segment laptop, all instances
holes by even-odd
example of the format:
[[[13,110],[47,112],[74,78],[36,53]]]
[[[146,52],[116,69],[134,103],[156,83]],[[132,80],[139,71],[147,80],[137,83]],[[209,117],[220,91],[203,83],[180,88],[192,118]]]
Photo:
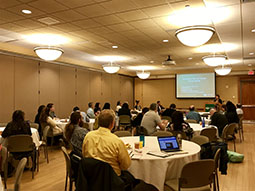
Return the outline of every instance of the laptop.
[[[179,147],[178,141],[177,140],[175,136],[172,136],[168,137],[157,137],[158,139],[159,146],[161,151],[168,152],[172,152],[181,151]]]

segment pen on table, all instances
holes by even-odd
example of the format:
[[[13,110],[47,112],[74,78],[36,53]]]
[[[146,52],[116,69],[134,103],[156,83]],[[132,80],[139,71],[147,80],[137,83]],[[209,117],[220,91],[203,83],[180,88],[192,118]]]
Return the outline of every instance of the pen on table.
[[[132,158],[134,155],[133,153],[130,157]]]
[[[128,154],[131,155],[133,151],[132,151]]]

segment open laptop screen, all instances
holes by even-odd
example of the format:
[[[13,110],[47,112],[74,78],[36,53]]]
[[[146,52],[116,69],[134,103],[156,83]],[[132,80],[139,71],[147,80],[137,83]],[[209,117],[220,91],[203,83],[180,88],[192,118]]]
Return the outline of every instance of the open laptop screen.
[[[172,137],[158,137],[158,140],[161,151],[174,151],[179,150],[179,146],[175,136],[170,136]]]

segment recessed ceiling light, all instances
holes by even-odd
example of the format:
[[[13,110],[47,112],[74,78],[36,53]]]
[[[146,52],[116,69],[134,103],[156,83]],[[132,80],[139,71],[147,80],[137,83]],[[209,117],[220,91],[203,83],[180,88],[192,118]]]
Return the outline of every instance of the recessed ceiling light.
[[[252,29],[251,32],[255,33],[255,29]]]
[[[191,6],[188,4],[184,6],[187,8],[189,8]]]
[[[190,57],[187,59],[191,60],[194,58]]]
[[[197,65],[199,65],[199,63],[194,64]]]
[[[149,62],[153,64],[155,62],[152,60]]]
[[[29,10],[24,10],[26,9],[22,10],[22,13],[27,14],[31,14],[33,12]]]
[[[113,45],[112,48],[117,49],[119,47],[117,45]]]
[[[252,64],[248,64],[248,66],[252,66]]]
[[[249,55],[254,55],[254,52],[250,52]]]
[[[170,41],[166,39],[162,41],[165,42],[165,43]]]

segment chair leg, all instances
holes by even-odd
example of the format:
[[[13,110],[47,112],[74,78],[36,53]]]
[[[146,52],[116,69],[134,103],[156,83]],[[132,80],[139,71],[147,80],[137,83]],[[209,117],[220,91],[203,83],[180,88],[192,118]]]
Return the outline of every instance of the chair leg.
[[[48,150],[47,145],[44,147],[46,155],[47,163],[49,163]]]
[[[220,191],[219,186],[219,182],[218,173],[216,169],[216,173],[217,185],[217,191]]]
[[[236,150],[235,139],[233,140],[234,144],[234,152],[236,152]]]
[[[241,129],[240,127],[238,131],[239,131],[239,134],[240,142],[242,142]]]
[[[67,190],[67,184],[68,178],[68,174],[66,174],[65,187],[65,191]]]
[[[51,138],[51,147],[52,149],[54,139],[53,135]]]
[[[39,149],[35,152],[37,152],[37,172],[39,172],[39,152],[40,154]]]
[[[73,191],[72,190],[73,183],[70,177],[69,179],[69,191]]]
[[[244,142],[244,135],[243,130],[243,126],[241,126],[242,139]]]

